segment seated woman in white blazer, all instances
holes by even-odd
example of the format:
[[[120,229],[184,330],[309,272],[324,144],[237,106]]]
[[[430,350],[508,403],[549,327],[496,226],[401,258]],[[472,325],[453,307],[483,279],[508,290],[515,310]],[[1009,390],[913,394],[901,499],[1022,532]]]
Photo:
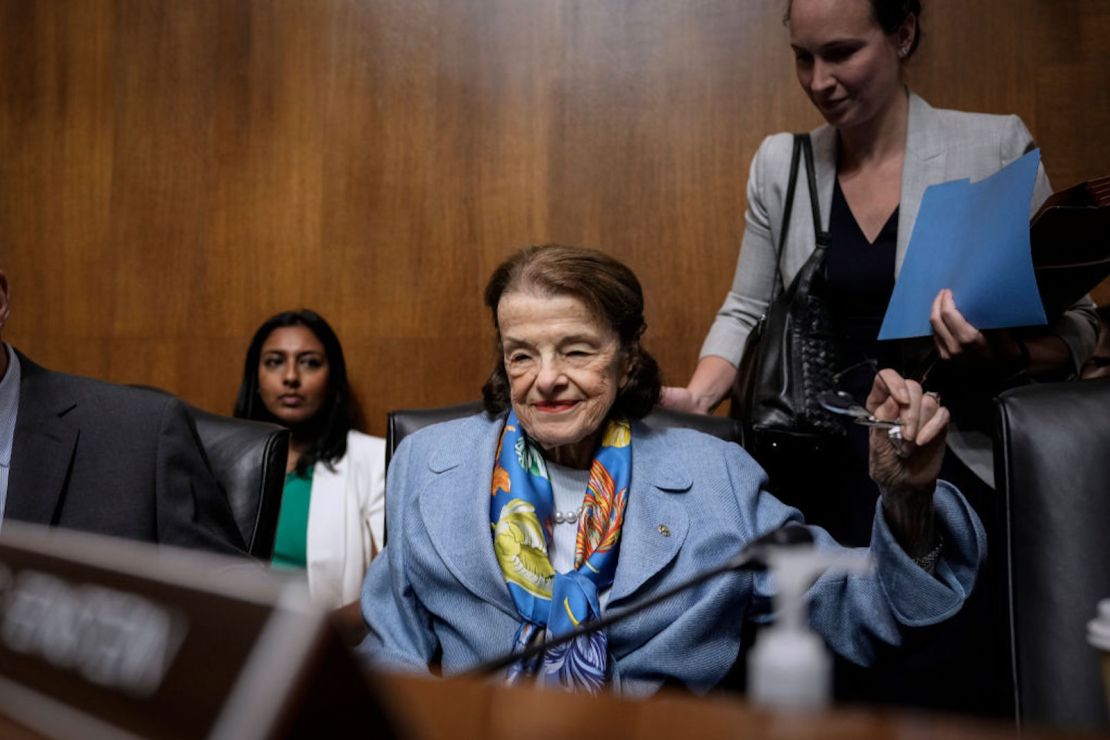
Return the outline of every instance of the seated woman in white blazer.
[[[313,600],[332,609],[357,604],[364,573],[383,543],[385,448],[384,439],[353,430],[353,407],[342,349],[336,334],[323,318],[311,310],[303,310],[273,315],[257,330],[249,346],[234,415],[241,418],[273,422],[289,427],[292,433],[273,559],[275,567],[305,568]]]

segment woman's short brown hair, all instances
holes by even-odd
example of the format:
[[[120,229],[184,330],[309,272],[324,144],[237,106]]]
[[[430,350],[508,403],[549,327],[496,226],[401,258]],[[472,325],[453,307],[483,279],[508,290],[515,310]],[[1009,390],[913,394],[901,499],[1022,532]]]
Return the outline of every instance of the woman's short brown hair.
[[[510,257],[495,269],[485,289],[485,303],[490,309],[497,338],[497,361],[483,389],[484,407],[491,414],[500,414],[511,405],[509,382],[503,363],[497,312],[503,294],[528,290],[551,295],[570,295],[582,301],[597,319],[615,330],[631,364],[628,380],[618,393],[609,416],[639,419],[648,414],[659,398],[661,383],[659,368],[654,358],[640,346],[639,340],[646,328],[643,313],[643,296],[641,286],[633,271],[616,259],[602,252],[587,248],[550,244],[525,248]]]

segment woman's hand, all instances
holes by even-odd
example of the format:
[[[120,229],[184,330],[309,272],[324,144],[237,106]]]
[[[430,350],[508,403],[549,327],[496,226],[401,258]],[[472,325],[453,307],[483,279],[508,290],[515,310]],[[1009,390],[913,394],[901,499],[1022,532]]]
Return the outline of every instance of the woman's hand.
[[[989,331],[984,333],[968,322],[956,306],[951,289],[943,289],[936,296],[931,307],[930,321],[933,331],[933,342],[942,360],[968,360],[978,363],[1017,363],[1022,357],[1021,346],[1005,331]]]
[[[892,439],[885,428],[873,428],[870,432],[870,472],[872,479],[885,491],[913,494],[920,491],[932,495],[943,458],[945,437],[949,416],[947,409],[941,406],[935,395],[924,393],[917,382],[902,378],[895,370],[883,369],[876,377],[866,402],[866,407],[876,418],[901,421],[901,439]]]
[[[688,388],[682,387],[674,387],[664,386],[661,390],[659,401],[659,405],[670,410],[681,411],[691,413],[699,413],[693,395]]]
[[[932,499],[945,450],[945,440],[949,414],[935,395],[924,393],[917,382],[905,379],[892,369],[883,369],[876,377],[866,403],[867,408],[876,418],[901,421],[901,439],[892,439],[885,428],[870,429],[870,475],[882,492],[883,507],[888,523],[896,538],[911,557],[918,557],[933,548],[933,510]]]
[[[710,355],[701,359],[687,387],[663,387],[658,403],[665,408],[692,413],[709,414],[728,393],[735,381],[737,370],[727,359]]]

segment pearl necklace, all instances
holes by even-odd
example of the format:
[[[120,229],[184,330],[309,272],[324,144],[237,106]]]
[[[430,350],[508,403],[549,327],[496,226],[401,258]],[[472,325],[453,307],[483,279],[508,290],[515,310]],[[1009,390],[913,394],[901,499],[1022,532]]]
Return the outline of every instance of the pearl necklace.
[[[580,506],[575,510],[571,510],[566,512],[558,511],[554,511],[553,519],[555,524],[576,524],[578,520],[581,516],[584,510],[584,506]]]

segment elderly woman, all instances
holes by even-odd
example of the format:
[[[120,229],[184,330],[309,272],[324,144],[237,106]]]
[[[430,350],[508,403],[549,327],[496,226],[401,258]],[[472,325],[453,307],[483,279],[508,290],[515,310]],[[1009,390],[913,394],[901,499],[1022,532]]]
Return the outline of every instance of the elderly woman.
[[[640,422],[659,397],[658,365],[639,343],[645,328],[641,287],[629,268],[601,252],[564,246],[525,248],[496,269],[485,292],[502,353],[484,389],[486,414],[430,427],[403,440],[387,478],[390,544],[369,570],[361,598],[369,635],[362,648],[377,666],[424,671],[437,660],[444,674],[457,673],[600,615],[660,592],[738,552],[754,538],[801,517],[762,490],[763,472],[740,447],[690,430],[652,428]],[[957,490],[935,479],[943,453],[947,412],[915,384],[884,370],[867,401],[874,414],[904,422],[901,447],[881,431],[872,436],[872,472],[884,495],[875,515],[871,551],[878,564],[874,577],[825,576],[811,590],[812,622],[837,652],[865,664],[879,641],[897,645],[905,629],[938,623],[956,612],[975,581],[985,546],[980,524]],[[672,681],[703,692],[719,682],[737,657],[744,610],[765,605],[771,590],[765,577],[734,572],[563,649],[550,650],[541,661],[510,669],[509,678],[532,672],[549,684],[593,690],[607,684],[624,693],[647,694]],[[823,530],[813,530],[819,546],[838,547]]]

